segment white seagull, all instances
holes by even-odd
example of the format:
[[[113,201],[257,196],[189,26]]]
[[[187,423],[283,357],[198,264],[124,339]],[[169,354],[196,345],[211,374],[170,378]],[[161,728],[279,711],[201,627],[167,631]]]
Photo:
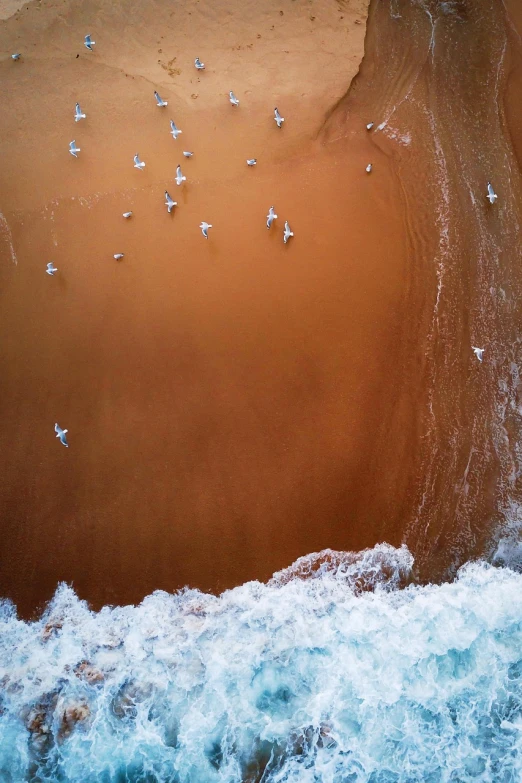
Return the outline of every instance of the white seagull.
[[[279,217],[275,213],[274,208],[272,205],[269,209],[267,217],[267,220],[266,224],[268,230],[271,226],[273,221]]]
[[[168,101],[166,101],[162,100],[158,92],[154,90],[154,94],[157,104],[158,107],[165,107],[168,105]]]
[[[75,140],[74,140],[70,142],[69,147],[69,151],[74,157],[78,157],[77,153],[81,151],[81,149],[76,147]]]
[[[196,69],[201,70],[205,69],[205,67],[204,63],[201,62],[199,57],[196,57],[195,60],[195,65]]]
[[[86,34],[84,41],[84,45],[88,50],[93,51],[93,47],[96,43],[97,42],[91,40],[91,38],[90,34]]]
[[[178,129],[176,125],[173,120],[170,121],[171,133],[172,135],[175,140],[177,139],[178,135],[182,133],[182,130]]]
[[[366,124],[366,130],[369,131],[373,128],[374,124],[374,122],[373,121]]]
[[[118,254],[114,254],[113,256],[115,260],[119,260],[123,258],[124,256],[124,254],[122,253],[116,253]]]
[[[233,91],[229,91],[229,97],[230,103],[234,106],[239,106],[239,101],[234,94]]]
[[[494,191],[492,186],[490,182],[488,182],[487,185],[487,199],[489,200],[490,204],[494,204],[496,200],[498,197],[496,193]]]
[[[483,356],[484,350],[483,348],[473,347],[472,345],[472,349],[477,358],[479,362],[483,362]]]
[[[56,422],[54,428],[56,433],[56,437],[59,438],[61,443],[66,447],[68,447],[67,439],[66,438],[66,434],[68,431],[68,429],[62,429]]]
[[[123,217],[127,219],[131,217],[133,213],[132,211],[128,211],[128,212],[123,213]]]
[[[86,114],[81,112],[81,108],[79,103],[76,103],[75,108],[75,122],[77,122],[82,119],[86,118]]]
[[[53,262],[49,262],[46,266],[46,273],[52,276],[54,275],[54,273],[58,271],[58,269],[54,267]]]
[[[186,181],[186,176],[182,174],[181,168],[178,164],[176,171],[176,176],[175,180],[177,185],[181,185],[183,181]]]
[[[20,53],[15,53],[11,55],[11,58],[15,61],[19,59],[20,59],[21,55]]]
[[[248,166],[255,166],[257,163],[257,159],[247,159],[247,161],[246,161]]]
[[[202,221],[199,226],[201,229],[204,238],[208,239],[208,229],[212,227],[212,224],[208,224],[207,222],[203,221]]]
[[[171,213],[173,207],[177,206],[177,202],[175,202],[167,191],[165,191],[165,200],[166,198],[165,204],[168,208],[168,212]]]
[[[285,221],[284,233],[283,240],[285,244],[287,243],[289,238],[294,236],[294,234],[290,229],[290,227],[288,221]]]
[[[365,169],[368,174],[371,173],[372,169],[372,165],[370,162]]]
[[[188,158],[192,157],[194,153],[190,151],[183,151],[183,156],[187,158]]]
[[[280,114],[277,108],[277,106],[274,110],[274,119],[279,129],[280,128],[281,128],[284,121],[284,119]]]
[[[134,157],[134,167],[140,170],[141,170],[146,166],[145,162],[141,162],[139,158],[139,154],[137,153]]]

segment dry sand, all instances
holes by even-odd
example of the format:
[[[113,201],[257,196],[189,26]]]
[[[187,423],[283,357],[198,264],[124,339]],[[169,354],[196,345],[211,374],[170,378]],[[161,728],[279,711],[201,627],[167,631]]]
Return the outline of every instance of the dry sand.
[[[253,578],[265,579],[301,555],[326,548],[357,549],[383,539],[383,521],[400,507],[404,485],[401,460],[411,433],[395,424],[390,438],[391,415],[397,420],[403,335],[408,331],[406,246],[396,175],[387,156],[372,145],[361,117],[360,134],[325,144],[318,140],[326,116],[347,90],[363,55],[367,0],[235,2],[40,2],[29,3],[0,26],[2,100],[0,192],[0,359],[2,363],[0,441],[0,506],[2,520],[0,594],[12,597],[26,615],[48,599],[61,579],[94,603],[137,601],[155,588],[171,590],[187,585],[216,591]],[[54,421],[69,429],[69,449],[63,448],[54,436]],[[270,232],[265,229],[265,214],[272,203],[280,217]],[[163,195],[166,186],[180,206],[168,216]],[[281,229],[287,218],[296,236],[284,247]],[[180,189],[172,179],[179,161],[188,179]],[[214,225],[207,243],[197,229],[202,219]],[[287,120],[280,132],[272,119],[275,104]],[[147,165],[144,173],[132,168],[132,157],[138,151]],[[168,134],[171,117],[184,132],[176,142]],[[78,99],[88,118],[75,124],[72,116]],[[153,89],[170,102],[164,111],[154,106]],[[91,54],[81,45],[86,32],[98,43]],[[77,160],[67,153],[72,138],[82,150]],[[60,269],[53,279],[44,273],[49,259]],[[227,102],[229,88],[241,99],[237,110]],[[203,75],[193,69],[196,54],[207,64]],[[246,168],[246,157],[258,158],[256,169]],[[401,531],[388,533],[387,539],[399,544]],[[8,58],[11,51],[23,52],[19,63]],[[120,217],[126,209],[135,212],[130,222]],[[181,149],[195,150],[186,162]],[[126,253],[120,264],[111,256]]]

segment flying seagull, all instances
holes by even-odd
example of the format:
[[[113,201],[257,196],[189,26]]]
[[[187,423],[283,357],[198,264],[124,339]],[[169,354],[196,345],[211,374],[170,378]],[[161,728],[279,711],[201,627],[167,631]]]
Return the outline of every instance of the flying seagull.
[[[483,348],[473,347],[472,345],[472,349],[477,358],[479,362],[483,362],[483,356],[484,350]]]
[[[71,153],[74,157],[78,157],[77,153],[81,151],[81,149],[76,147],[75,140],[74,140],[70,142],[69,147],[70,155]]]
[[[284,121],[284,119],[280,114],[277,108],[277,106],[274,110],[274,119],[279,129],[280,128],[281,128]]]
[[[175,140],[177,139],[178,135],[182,133],[182,130],[178,129],[176,125],[173,120],[170,121],[171,133],[172,135]]]
[[[247,161],[246,161],[248,166],[255,166],[257,163],[257,159],[247,159]]]
[[[127,219],[131,217],[133,213],[132,211],[128,211],[128,212],[123,213],[123,217]]]
[[[370,162],[365,169],[368,174],[371,173],[372,169],[372,165]]]
[[[141,170],[146,166],[145,162],[141,162],[139,158],[139,154],[137,153],[134,157],[134,167],[140,170]]]
[[[171,213],[172,209],[178,204],[171,197],[169,193],[165,190],[165,200],[166,198],[165,204],[168,208],[168,212]]]
[[[366,124],[366,130],[370,132],[374,125],[374,122],[373,121]]]
[[[118,254],[114,254],[113,256],[115,260],[119,260],[123,258],[124,256],[124,254],[122,253],[116,253]]]
[[[200,226],[203,235],[205,239],[208,239],[208,229],[212,227],[212,224],[208,224],[208,223],[204,221],[202,222],[201,222],[199,228]]]
[[[87,33],[84,40],[84,44],[85,46],[88,50],[93,51],[93,46],[97,43],[91,40],[91,35]]]
[[[168,105],[168,101],[166,101],[162,100],[158,92],[154,90],[154,94],[157,104],[158,107],[165,107]]]
[[[196,69],[201,70],[205,69],[205,64],[200,61],[199,57],[196,57],[195,60],[195,65]]]
[[[183,153],[184,157],[188,158],[192,157],[194,153],[190,151],[183,151]]]
[[[53,262],[49,262],[46,266],[46,273],[52,276],[54,275],[54,273],[58,271],[58,269],[54,267]]]
[[[492,186],[490,182],[488,182],[487,185],[487,199],[489,200],[490,204],[494,204],[496,200],[498,197],[496,193],[494,191]]]
[[[269,230],[271,226],[273,221],[278,217],[275,213],[274,208],[275,207],[271,206],[268,212],[266,225]]]
[[[86,118],[86,114],[81,112],[81,108],[79,103],[76,103],[75,108],[75,122],[77,122],[82,119]]]
[[[284,233],[283,240],[285,244],[287,243],[289,238],[294,236],[293,232],[290,229],[290,227],[288,221],[285,221]]]
[[[177,185],[181,185],[183,181],[186,181],[186,176],[183,175],[181,169],[180,165],[178,165],[176,171],[176,176],[175,180]]]
[[[61,443],[66,447],[68,447],[67,439],[66,438],[66,434],[68,431],[68,429],[62,429],[56,422],[54,428],[56,433],[56,437],[59,438]]]
[[[234,94],[233,91],[230,91],[229,94],[229,99],[232,105],[235,106],[239,106],[239,101]]]
[[[19,59],[20,59],[21,55],[20,53],[13,53],[11,56],[11,58],[15,61]]]

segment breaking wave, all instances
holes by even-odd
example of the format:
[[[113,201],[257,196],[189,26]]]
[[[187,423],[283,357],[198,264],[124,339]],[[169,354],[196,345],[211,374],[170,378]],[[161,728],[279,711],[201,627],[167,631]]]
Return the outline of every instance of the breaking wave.
[[[27,781],[77,781],[83,783],[241,783],[431,783],[480,781],[512,783],[522,778],[522,575],[480,563],[466,565],[452,584],[420,586],[408,583],[413,560],[408,550],[383,545],[357,555],[328,551],[304,558],[266,583],[250,582],[217,597],[188,589],[175,594],[155,592],[138,606],[106,607],[96,614],[65,585],[61,585],[40,621],[22,622],[10,601],[0,603],[0,779],[8,783]]]

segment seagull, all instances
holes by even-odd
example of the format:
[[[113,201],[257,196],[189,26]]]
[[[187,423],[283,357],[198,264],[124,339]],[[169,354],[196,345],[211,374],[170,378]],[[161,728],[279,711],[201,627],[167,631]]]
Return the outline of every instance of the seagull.
[[[128,212],[123,213],[123,217],[127,219],[131,217],[133,213],[132,211],[128,211]]]
[[[484,350],[483,348],[473,347],[472,345],[472,349],[477,358],[479,362],[483,362],[483,356]]]
[[[113,256],[115,260],[119,260],[123,258],[124,256],[124,254],[122,253],[116,253],[118,254],[114,254],[114,256]]]
[[[268,213],[266,225],[269,230],[271,226],[273,221],[278,217],[275,213],[274,208],[275,207],[271,206]]]
[[[183,153],[184,157],[188,158],[192,157],[194,153],[190,151],[183,151]]]
[[[366,124],[366,130],[370,132],[374,125],[374,122],[373,121]]]
[[[178,129],[173,120],[170,121],[171,133],[172,135],[175,140],[177,139],[178,135],[182,133],[182,130]]]
[[[167,101],[162,100],[158,92],[154,90],[154,94],[157,104],[158,107],[165,107],[169,104],[168,103]]]
[[[257,163],[257,159],[247,159],[247,161],[246,161],[248,166],[255,166]]]
[[[208,224],[208,223],[203,221],[199,226],[205,239],[208,239],[208,229],[212,227],[212,224]]]
[[[201,70],[205,69],[205,64],[200,61],[199,57],[196,57],[195,60],[195,65],[196,69]]]
[[[290,229],[290,227],[288,221],[285,221],[284,233],[283,240],[285,244],[287,243],[289,238],[294,236],[293,232]]]
[[[229,94],[229,99],[232,105],[235,106],[239,106],[239,101],[234,94],[233,91],[230,91]]]
[[[139,159],[139,154],[137,153],[134,157],[134,167],[140,170],[141,170],[146,166],[145,162],[141,162]]]
[[[74,157],[78,157],[77,153],[81,151],[81,149],[76,147],[75,140],[74,140],[70,142],[69,147],[69,151]]]
[[[62,429],[56,422],[54,428],[56,433],[56,437],[59,438],[61,443],[66,447],[68,447],[67,439],[66,438],[66,433],[69,431],[66,429]]]
[[[93,51],[92,47],[97,43],[93,41],[92,42],[90,34],[85,35],[84,44],[88,50]]]
[[[21,55],[20,53],[15,53],[11,55],[11,58],[15,61],[19,59],[20,59]]]
[[[372,165],[371,163],[367,165],[366,169],[365,169],[368,174],[371,173],[372,169]]]
[[[46,273],[52,276],[55,275],[53,274],[59,270],[53,266],[53,262],[49,262],[46,266]]]
[[[81,112],[81,108],[79,103],[76,103],[75,108],[75,122],[77,122],[82,119],[86,118],[86,114]]]
[[[487,199],[489,200],[490,204],[494,204],[496,200],[498,197],[496,193],[494,191],[492,186],[490,182],[488,182],[487,185]]]
[[[183,175],[181,169],[180,165],[178,165],[176,171],[176,177],[175,179],[178,186],[182,184],[183,181],[186,181],[186,176]]]
[[[178,204],[171,197],[167,191],[165,191],[165,196],[166,200],[165,204],[168,208],[168,212],[171,213],[172,209]]]
[[[274,110],[274,119],[279,129],[280,128],[281,128],[284,121],[284,119],[280,114],[277,108],[277,106]]]

